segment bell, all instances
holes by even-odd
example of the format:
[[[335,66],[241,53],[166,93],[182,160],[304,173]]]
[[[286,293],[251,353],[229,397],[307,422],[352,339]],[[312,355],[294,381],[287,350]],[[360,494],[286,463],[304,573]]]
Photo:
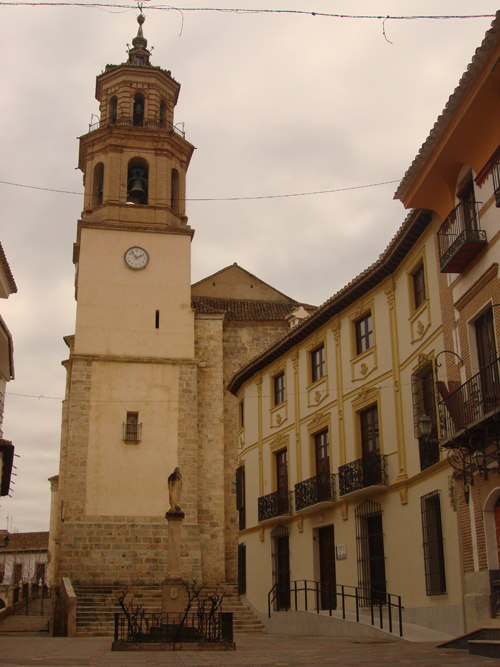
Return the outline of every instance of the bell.
[[[145,191],[143,187],[142,180],[140,179],[135,179],[129,192],[129,199],[137,199],[142,202],[145,198]]]

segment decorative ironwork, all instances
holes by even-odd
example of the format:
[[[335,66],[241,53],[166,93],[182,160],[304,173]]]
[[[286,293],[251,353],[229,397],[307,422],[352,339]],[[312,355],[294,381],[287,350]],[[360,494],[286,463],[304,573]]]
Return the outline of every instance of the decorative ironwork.
[[[197,612],[190,613],[184,618],[185,614],[181,613],[147,613],[143,612],[130,621],[124,613],[115,612],[114,642],[151,643],[182,643],[197,642],[224,643],[233,641],[233,614],[229,612],[221,612],[214,614],[201,614]]]
[[[355,510],[356,528],[356,538],[358,573],[358,585],[362,592],[362,598],[361,606],[369,606],[372,600],[382,604],[386,603],[386,588],[385,559],[383,539],[382,513],[380,504],[371,500],[366,500]]]
[[[388,485],[388,471],[387,456],[376,453],[371,453],[359,459],[343,465],[339,467],[338,471],[339,481],[339,494],[340,496],[372,486]]]
[[[162,129],[171,132],[173,132],[185,138],[185,131],[165,120],[153,119],[144,119],[141,124],[137,124],[133,117],[123,117],[125,116],[116,117],[112,117],[105,121],[98,121],[95,123],[89,125],[89,133],[105,127],[140,127],[148,129]]]
[[[327,501],[336,502],[336,495],[335,474],[320,473],[295,485],[295,510],[299,511],[318,503]]]
[[[439,441],[437,438],[437,431],[435,428],[429,437],[421,436],[419,440],[420,467],[422,471],[439,462],[440,460],[440,450]]]
[[[142,430],[142,424],[133,423],[129,423],[123,422],[123,440],[129,442],[138,442],[141,440]]]
[[[479,210],[477,202],[463,201],[449,215],[438,234],[440,266],[442,272],[460,272],[471,260],[487,242],[486,232],[480,229],[479,220]],[[458,256],[462,251],[463,257]]]
[[[281,516],[291,515],[293,512],[293,493],[286,490],[282,491],[278,491],[258,498],[258,522]]]
[[[491,163],[492,174],[493,178],[493,182],[495,197],[495,201],[496,207],[500,207],[500,155],[498,152],[494,157]]]
[[[493,415],[500,410],[500,379],[499,358],[491,364],[483,368],[469,380],[438,403],[441,429],[441,438],[444,443],[455,437],[458,433],[475,425],[489,415]]]

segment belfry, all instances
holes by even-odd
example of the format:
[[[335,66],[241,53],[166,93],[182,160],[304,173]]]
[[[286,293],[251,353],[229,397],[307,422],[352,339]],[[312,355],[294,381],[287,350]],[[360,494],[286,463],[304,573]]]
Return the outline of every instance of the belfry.
[[[96,82],[96,97],[100,105],[100,120],[80,139],[79,166],[84,176],[84,205],[74,246],[76,315],[75,334],[65,338],[68,348],[66,393],[63,405],[59,475],[52,478],[49,579],[55,586],[64,579],[80,590],[91,587],[134,586],[159,587],[166,575],[168,559],[168,528],[165,514],[169,507],[168,477],[177,467],[182,471],[184,520],[181,528],[183,578],[210,584],[236,583],[238,515],[235,500],[235,470],[238,464],[238,402],[224,388],[235,369],[286,332],[291,314],[301,305],[235,264],[191,286],[191,244],[194,234],[185,212],[186,174],[194,149],[174,123],[174,111],[180,88],[170,72],[153,65],[143,32],[144,15],[138,17],[139,28],[125,63],[107,66]]]

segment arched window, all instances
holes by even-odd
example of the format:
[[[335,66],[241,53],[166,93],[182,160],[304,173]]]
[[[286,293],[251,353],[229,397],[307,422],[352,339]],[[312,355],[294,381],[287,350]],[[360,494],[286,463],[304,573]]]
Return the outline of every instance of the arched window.
[[[146,205],[148,202],[148,173],[149,169],[148,164],[143,158],[133,158],[129,163],[128,167],[127,184],[127,201],[134,204]]]
[[[102,162],[95,165],[93,175],[92,192],[92,196],[91,207],[94,208],[103,204],[103,196],[104,174],[104,166]]]
[[[135,126],[142,127],[144,123],[145,99],[143,95],[139,93],[137,93],[134,98],[133,109],[133,125]]]
[[[161,128],[165,128],[166,127],[167,119],[167,108],[166,103],[162,100],[160,104],[159,115],[160,126]]]
[[[117,98],[116,96],[112,96],[109,102],[109,107],[108,116],[110,124],[115,124],[117,119],[118,107],[118,103]]]
[[[180,180],[178,171],[174,168],[171,173],[171,207],[175,212],[179,212],[179,192]]]

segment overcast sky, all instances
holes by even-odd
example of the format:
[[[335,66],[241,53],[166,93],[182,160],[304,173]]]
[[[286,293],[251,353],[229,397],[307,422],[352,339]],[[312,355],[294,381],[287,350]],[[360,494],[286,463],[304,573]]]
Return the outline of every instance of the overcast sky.
[[[182,87],[174,121],[185,123],[186,137],[196,148],[188,174],[187,198],[260,197],[331,190],[401,180],[491,24],[492,18],[436,20],[370,20],[278,13],[254,14],[155,10],[146,3],[144,33],[153,49],[152,63],[170,71]],[[0,238],[19,290],[0,306],[0,310],[14,338],[16,379],[7,386],[3,435],[16,446],[14,497],[0,499],[0,527],[23,531],[48,530],[50,497],[48,478],[58,473],[61,407],[66,373],[60,363],[68,354],[62,337],[75,332],[72,249],[84,197],[0,184],[1,211]],[[2,45],[1,150],[0,181],[82,193],[82,173],[77,170],[78,136],[84,135],[99,105],[95,99],[95,78],[108,63],[117,64],[126,60],[126,46],[137,33],[136,9],[107,10],[81,7],[2,7],[0,15],[0,41]],[[235,262],[295,299],[319,305],[378,258],[408,213],[393,197],[397,183],[327,194],[237,201],[188,201],[189,224],[196,230],[192,248],[192,283]],[[183,0],[182,7],[289,9],[359,15],[495,14],[497,2],[489,0],[252,0],[205,3]]]

